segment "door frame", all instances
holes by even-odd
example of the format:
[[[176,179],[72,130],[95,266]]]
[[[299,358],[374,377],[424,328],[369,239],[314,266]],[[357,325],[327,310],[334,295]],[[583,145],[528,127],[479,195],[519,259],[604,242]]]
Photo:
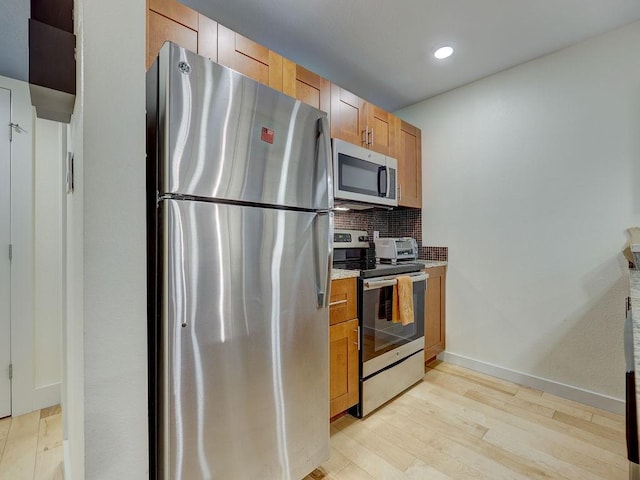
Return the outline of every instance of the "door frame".
[[[11,122],[20,125],[22,131],[13,133],[11,144],[11,209],[10,216],[12,220],[10,237],[13,246],[11,268],[11,360],[13,367],[11,402],[12,415],[16,416],[33,411],[35,407],[33,333],[34,335],[34,277],[33,172],[33,109],[31,105],[29,87],[26,82],[0,76],[0,87],[10,91]]]
[[[11,244],[11,176],[11,137],[12,133],[11,126],[7,129],[0,130],[3,134],[0,138],[0,146],[3,152],[2,157],[2,182],[0,186],[2,198],[2,213],[0,217],[2,233],[2,244],[0,244],[0,255],[2,267],[2,302],[6,302],[2,307],[2,322],[0,334],[3,338],[1,347],[2,355],[0,366],[0,382],[2,386],[2,397],[0,401],[0,418],[12,414],[12,394],[11,365],[12,361],[11,350],[11,269],[11,250],[6,247]],[[11,90],[0,88],[0,94],[2,110],[0,114],[0,125],[11,124]],[[8,157],[3,157],[6,152]],[[6,185],[7,191],[3,190]],[[4,352],[5,344],[7,348]]]

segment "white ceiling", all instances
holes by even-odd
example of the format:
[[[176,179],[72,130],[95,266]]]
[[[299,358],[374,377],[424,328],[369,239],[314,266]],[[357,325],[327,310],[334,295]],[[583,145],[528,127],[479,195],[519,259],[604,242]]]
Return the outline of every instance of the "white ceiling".
[[[392,111],[535,58],[640,19],[640,0],[180,0],[187,5],[388,110]],[[435,48],[445,44],[455,47],[454,56],[438,62],[431,56]]]

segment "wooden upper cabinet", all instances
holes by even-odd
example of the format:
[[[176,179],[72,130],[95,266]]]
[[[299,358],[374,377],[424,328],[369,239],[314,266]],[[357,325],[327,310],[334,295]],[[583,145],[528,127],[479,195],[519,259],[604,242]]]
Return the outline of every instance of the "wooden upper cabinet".
[[[399,119],[383,109],[371,103],[367,102],[350,92],[332,83],[331,88],[331,109],[330,113],[331,127],[331,136],[358,145],[368,148],[385,155],[396,157]]]
[[[398,205],[417,208],[422,208],[422,178],[421,131],[416,127],[400,119],[398,148],[397,152],[398,166]]]
[[[284,93],[325,112],[330,112],[331,94],[331,85],[328,80],[283,57],[283,93]]]
[[[366,123],[365,102],[354,94],[332,83],[331,88],[331,136],[361,146],[366,146],[365,137],[365,127]]]
[[[269,86],[279,91],[283,91],[283,60],[281,56],[265,47],[219,24],[218,29],[218,63],[229,67],[259,82]]]
[[[194,52],[198,51],[198,13],[175,0],[149,0],[149,8],[147,12],[147,57],[146,68],[149,68],[157,56],[162,45],[167,41],[171,41]]]
[[[198,14],[198,25],[197,48],[197,53],[212,60],[217,62],[218,56],[218,23],[201,14]]]
[[[396,143],[397,123],[399,119],[388,112],[377,106],[367,102],[366,107],[366,123],[365,128],[367,135],[367,144],[368,148],[385,155],[396,157]]]

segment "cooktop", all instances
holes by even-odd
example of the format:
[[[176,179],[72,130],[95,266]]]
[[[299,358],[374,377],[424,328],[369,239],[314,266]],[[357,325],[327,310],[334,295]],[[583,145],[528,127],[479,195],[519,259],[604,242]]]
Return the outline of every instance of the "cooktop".
[[[399,263],[395,265],[389,264],[364,264],[356,262],[350,262],[345,264],[338,262],[334,262],[333,268],[349,270],[360,270],[360,278],[369,278],[415,272],[422,270],[425,267],[421,264],[409,262]]]

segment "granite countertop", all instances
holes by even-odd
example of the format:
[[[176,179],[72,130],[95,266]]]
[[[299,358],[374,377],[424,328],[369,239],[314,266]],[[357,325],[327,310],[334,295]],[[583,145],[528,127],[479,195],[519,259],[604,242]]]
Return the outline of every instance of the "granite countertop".
[[[417,259],[419,260],[415,260],[416,263],[420,263],[424,264],[425,268],[431,268],[444,266],[449,265],[447,261],[426,260]]]
[[[351,270],[337,269],[332,269],[332,274],[331,279],[333,280],[349,278],[355,278],[360,276],[360,270]],[[413,262],[423,264],[425,268],[431,268],[445,266],[449,263],[446,261],[422,260],[416,260]],[[640,348],[638,351],[640,352]]]
[[[351,270],[337,269],[333,268],[332,271],[331,279],[333,280],[351,278],[359,277],[360,275],[360,270]]]

